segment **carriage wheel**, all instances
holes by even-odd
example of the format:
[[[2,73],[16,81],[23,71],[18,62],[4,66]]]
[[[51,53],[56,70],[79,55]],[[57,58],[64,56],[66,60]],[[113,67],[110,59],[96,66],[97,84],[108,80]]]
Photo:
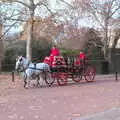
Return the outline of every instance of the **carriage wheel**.
[[[84,74],[85,79],[87,82],[91,82],[94,81],[95,75],[96,75],[96,71],[94,67],[89,66],[85,69]]]
[[[78,82],[80,82],[82,79],[82,75],[78,74],[79,75],[75,74],[73,77],[73,81]]]
[[[55,73],[45,72],[44,77],[45,82],[50,86],[54,83],[55,79],[54,74]]]
[[[63,86],[61,85],[66,85],[68,80],[67,81],[68,77],[67,73],[58,73],[57,77],[57,81],[58,85]]]
[[[72,80],[76,82],[80,82],[82,79],[82,74],[81,74],[79,69],[75,70],[75,72],[73,76],[73,79]]]

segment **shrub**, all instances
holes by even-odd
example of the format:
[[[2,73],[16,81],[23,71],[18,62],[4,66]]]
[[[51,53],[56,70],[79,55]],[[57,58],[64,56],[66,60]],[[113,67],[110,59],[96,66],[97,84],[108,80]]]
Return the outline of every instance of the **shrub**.
[[[72,56],[79,55],[80,50],[76,50],[70,49],[61,48],[61,54],[64,56]]]
[[[36,40],[32,42],[32,56],[33,54],[32,58],[33,56],[33,61],[43,61],[43,60],[45,57],[50,55],[50,50],[52,46],[52,42],[45,40],[47,39],[43,39],[41,40]]]
[[[15,61],[17,56],[19,55],[26,56],[26,41],[17,41],[12,43],[11,43],[6,46],[4,56],[4,60],[2,66],[2,70],[9,71],[9,70],[11,71],[13,67],[14,70]],[[38,60],[38,62],[43,61],[44,57],[49,55],[49,52],[52,45],[52,43],[47,41],[48,40],[42,39],[38,40],[36,40],[32,42],[32,52],[33,62],[37,62]]]

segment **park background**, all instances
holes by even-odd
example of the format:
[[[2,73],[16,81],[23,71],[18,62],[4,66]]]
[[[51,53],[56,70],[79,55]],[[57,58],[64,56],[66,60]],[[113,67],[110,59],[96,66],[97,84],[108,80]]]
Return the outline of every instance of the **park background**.
[[[12,71],[14,68],[15,60],[18,55],[22,55],[26,57],[34,62],[42,62],[45,57],[49,55],[50,48],[55,44],[60,48],[62,55],[72,56],[74,57],[77,53],[78,55],[80,50],[84,51],[89,58],[91,63],[96,67],[97,73],[102,74],[106,74],[118,72],[120,71],[119,65],[120,53],[120,20],[120,4],[119,0],[105,0],[107,1],[99,0],[96,1],[92,0],[59,0],[24,0],[26,1],[20,0],[0,0],[0,60],[0,68],[1,72],[6,71]]]

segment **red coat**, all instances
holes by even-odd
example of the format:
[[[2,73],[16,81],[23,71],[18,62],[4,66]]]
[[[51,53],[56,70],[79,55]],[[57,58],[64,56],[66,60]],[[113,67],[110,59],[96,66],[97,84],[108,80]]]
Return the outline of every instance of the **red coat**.
[[[51,51],[51,55],[55,56],[59,56],[60,54],[60,52],[58,48],[52,48]]]
[[[45,57],[44,61],[43,62],[51,66],[51,62],[50,57]]]
[[[60,52],[58,48],[52,48],[51,51],[50,56],[45,58],[44,63],[46,63],[50,65],[51,67],[54,60],[54,57],[57,56],[61,55],[60,54]]]
[[[84,53],[80,53],[79,57],[80,57],[81,60],[84,60],[86,56],[85,55]]]

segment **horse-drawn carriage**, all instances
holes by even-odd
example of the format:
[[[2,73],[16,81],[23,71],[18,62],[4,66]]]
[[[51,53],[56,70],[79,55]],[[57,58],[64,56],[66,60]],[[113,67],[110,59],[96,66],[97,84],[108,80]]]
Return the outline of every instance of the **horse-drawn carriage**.
[[[40,77],[41,75],[44,81],[50,86],[54,83],[55,79],[57,81],[58,85],[66,85],[68,81],[68,79],[71,79],[76,82],[80,82],[83,78],[87,81],[89,82],[93,81],[96,74],[95,68],[89,64],[85,61],[78,61],[81,60],[76,57],[68,57],[58,56],[54,56],[52,63],[49,61],[49,57],[46,57],[43,63],[37,63],[35,64],[31,62],[27,59],[21,56],[17,58],[16,65],[16,70],[18,70],[22,72],[24,72],[24,87],[28,86],[30,82],[31,79],[37,79],[37,85],[40,85],[39,80],[40,82]],[[80,64],[75,64],[78,62]]]
[[[94,80],[96,73],[96,71],[94,67],[89,64],[88,60],[81,61],[79,58],[80,57],[70,57],[66,56],[68,57],[58,56],[54,56],[53,62],[51,63],[50,64],[49,57],[45,57],[47,58],[43,61],[46,63],[49,65],[50,65],[51,72],[48,78],[46,75],[46,80],[47,78],[49,82],[50,80],[49,84],[53,84],[56,79],[58,84],[59,85],[66,85],[68,81],[68,79],[72,79],[75,82],[80,82],[83,78],[88,82],[90,82]]]

